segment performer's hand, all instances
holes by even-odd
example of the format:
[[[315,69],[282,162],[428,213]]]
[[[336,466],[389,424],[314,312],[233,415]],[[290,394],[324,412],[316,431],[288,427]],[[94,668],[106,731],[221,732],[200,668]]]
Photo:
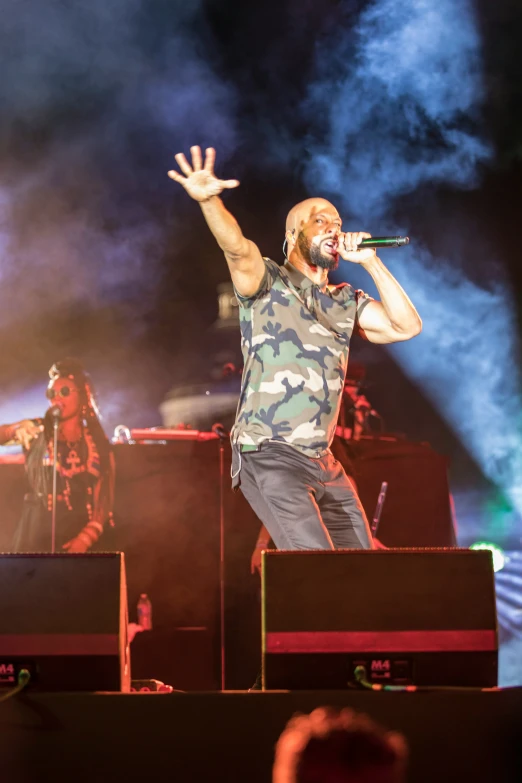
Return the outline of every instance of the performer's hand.
[[[202,165],[202,154],[199,146],[191,146],[192,168],[183,153],[176,154],[175,158],[184,176],[173,170],[168,172],[169,177],[183,186],[189,195],[198,202],[202,202],[220,194],[225,189],[236,188],[239,184],[239,180],[219,180],[214,173],[215,152],[214,148],[206,148],[204,165]]]
[[[24,449],[29,450],[31,443],[43,430],[43,425],[36,424],[31,420],[23,420],[13,425],[15,426],[14,435],[14,439],[22,445]]]
[[[337,250],[341,258],[346,261],[350,261],[356,263],[362,263],[376,256],[376,248],[368,248],[358,249],[358,245],[363,239],[371,237],[371,234],[363,232],[351,233],[345,233],[341,232],[339,236]]]
[[[87,542],[87,537],[80,534],[64,544],[62,548],[70,553],[85,553],[89,549],[89,545]]]
[[[136,635],[144,630],[142,626],[131,621],[128,625],[128,643],[130,644],[133,640]]]
[[[251,574],[255,574],[257,572],[259,575],[261,572],[261,553],[266,547],[260,548],[256,546],[256,547],[253,551],[251,558]]]
[[[270,541],[262,541],[260,542],[258,541],[253,551],[251,558],[251,574],[255,574],[257,572],[261,576],[261,556],[262,552],[270,548]]]

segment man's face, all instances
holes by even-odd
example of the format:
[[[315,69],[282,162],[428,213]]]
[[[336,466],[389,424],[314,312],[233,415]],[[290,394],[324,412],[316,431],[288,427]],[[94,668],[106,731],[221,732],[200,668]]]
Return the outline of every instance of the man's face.
[[[297,236],[297,247],[304,260],[311,266],[318,267],[329,270],[335,270],[339,262],[339,256],[337,251],[339,234],[341,230],[342,222],[336,209],[329,202],[324,203],[314,207],[302,223]]]
[[[56,405],[60,408],[61,414],[61,420],[67,420],[79,415],[81,406],[79,390],[74,381],[66,378],[56,378],[49,383],[46,394],[50,406]]]

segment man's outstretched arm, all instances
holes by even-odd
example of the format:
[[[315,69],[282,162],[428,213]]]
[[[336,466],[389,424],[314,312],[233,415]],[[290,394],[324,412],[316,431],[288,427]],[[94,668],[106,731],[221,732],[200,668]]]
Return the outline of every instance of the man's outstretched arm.
[[[257,293],[265,273],[265,266],[259,249],[253,242],[245,238],[236,220],[225,207],[220,197],[223,190],[237,187],[240,183],[236,180],[219,180],[214,173],[215,150],[211,148],[206,149],[204,165],[202,161],[202,154],[199,146],[191,146],[192,167],[183,153],[176,154],[175,158],[184,176],[173,170],[168,172],[169,177],[183,186],[189,195],[199,203],[206,221],[219,246],[223,251],[229,267],[234,286],[241,295],[250,296]]]

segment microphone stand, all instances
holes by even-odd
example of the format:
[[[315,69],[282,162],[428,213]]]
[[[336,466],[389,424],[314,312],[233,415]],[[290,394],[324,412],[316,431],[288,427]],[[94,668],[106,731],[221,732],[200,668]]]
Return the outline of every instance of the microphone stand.
[[[51,552],[55,555],[56,545],[56,522],[57,500],[57,469],[58,431],[59,421],[61,412],[58,406],[54,406],[50,409],[53,422],[53,462],[52,485],[52,501],[51,524]]]
[[[222,424],[217,423],[212,426],[212,431],[219,437],[219,528],[220,550],[219,583],[220,608],[219,612],[220,620],[220,678],[221,690],[225,691],[225,663],[226,659],[225,652],[225,520],[224,497],[224,456],[225,442],[229,436]]]
[[[371,532],[373,537],[376,536],[380,520],[381,515],[386,497],[388,486],[388,482],[384,480],[381,484],[381,488],[379,494],[371,526]]]

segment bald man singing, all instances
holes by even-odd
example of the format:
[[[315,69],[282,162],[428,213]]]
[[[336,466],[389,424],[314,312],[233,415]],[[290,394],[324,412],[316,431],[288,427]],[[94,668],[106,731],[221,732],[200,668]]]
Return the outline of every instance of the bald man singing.
[[[200,147],[191,147],[192,166],[181,152],[175,156],[182,173],[170,171],[169,176],[184,187],[188,194],[199,203],[208,226],[226,257],[239,305],[244,367],[238,413],[231,434],[233,454],[232,471],[233,487],[238,485],[279,549],[372,548],[372,541],[368,523],[353,484],[329,450],[336,425],[347,367],[350,339],[355,327],[371,343],[389,343],[408,340],[421,332],[421,320],[409,298],[373,250],[357,248],[367,232],[342,232],[342,221],[336,208],[324,198],[309,198],[290,209],[286,224],[287,259],[282,266],[262,256],[256,244],[244,237],[238,224],[219,197],[223,190],[239,186],[238,180],[219,180],[214,173],[215,151],[207,148],[204,161]],[[361,265],[371,276],[380,295],[380,302],[345,283],[337,286],[328,285],[328,272],[337,268],[340,259]]]

